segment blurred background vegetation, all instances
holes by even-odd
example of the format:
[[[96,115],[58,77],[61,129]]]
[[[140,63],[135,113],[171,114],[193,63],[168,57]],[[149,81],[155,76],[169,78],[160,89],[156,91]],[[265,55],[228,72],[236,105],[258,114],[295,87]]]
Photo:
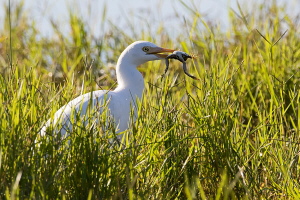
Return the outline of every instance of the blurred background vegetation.
[[[249,10],[238,4],[237,10],[228,10],[229,28],[224,30],[216,23],[205,18],[197,9],[197,5],[192,7],[181,1],[182,8],[191,16],[178,24],[183,30],[175,35],[170,36],[164,24],[154,28],[147,24],[129,34],[120,29],[117,24],[110,23],[105,32],[99,36],[93,35],[83,19],[72,12],[68,12],[70,32],[64,33],[55,22],[51,21],[54,32],[53,37],[45,37],[40,34],[39,27],[27,16],[22,3],[11,5],[6,4],[3,28],[0,33],[0,99],[1,105],[0,136],[0,199],[146,199],[287,199],[300,199],[299,170],[299,141],[300,114],[299,110],[300,54],[299,15],[291,17],[285,7],[280,6],[274,1],[265,1],[253,4]],[[146,91],[140,107],[140,116],[134,127],[127,132],[131,134],[125,148],[110,147],[106,139],[92,140],[94,134],[88,134],[89,130],[76,130],[71,139],[73,144],[68,150],[66,145],[59,149],[54,141],[44,141],[45,147],[37,148],[35,140],[44,122],[60,107],[77,96],[92,90],[114,88],[116,84],[114,69],[118,57],[125,47],[136,40],[147,40],[164,47],[179,49],[199,56],[188,63],[190,72],[201,79],[197,83],[184,75],[179,63],[172,62],[169,72],[162,80],[160,76],[164,70],[164,62],[147,63],[138,69],[145,75]],[[103,8],[102,24],[108,22]]]

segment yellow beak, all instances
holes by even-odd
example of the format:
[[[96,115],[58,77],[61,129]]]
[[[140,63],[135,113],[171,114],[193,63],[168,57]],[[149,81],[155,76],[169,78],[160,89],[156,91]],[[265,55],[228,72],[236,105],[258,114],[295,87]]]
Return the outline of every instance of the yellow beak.
[[[154,54],[158,57],[161,58],[165,58],[169,55],[167,54],[161,54],[163,53],[168,52],[172,52],[176,51],[172,49],[168,49],[160,47],[151,47],[147,53],[150,54]]]

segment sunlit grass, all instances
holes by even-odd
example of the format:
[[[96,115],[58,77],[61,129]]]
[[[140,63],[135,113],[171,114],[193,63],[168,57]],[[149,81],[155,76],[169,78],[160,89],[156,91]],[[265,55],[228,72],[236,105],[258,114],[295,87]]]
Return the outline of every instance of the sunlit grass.
[[[165,62],[158,61],[147,63],[139,68],[145,77],[146,87],[143,98],[139,103],[139,118],[125,134],[123,145],[110,145],[111,134],[104,134],[100,126],[95,129],[92,123],[86,125],[78,124],[69,138],[61,140],[55,135],[39,138],[39,132],[44,123],[63,105],[77,96],[92,90],[115,88],[115,78],[110,68],[104,68],[110,63],[114,63],[123,49],[135,39],[128,36],[115,25],[111,24],[112,33],[99,38],[90,35],[82,20],[73,13],[70,14],[71,34],[64,35],[53,22],[57,37],[53,38],[41,38],[35,25],[22,14],[22,4],[11,8],[11,23],[6,19],[5,30],[0,33],[1,51],[0,102],[0,199],[189,199],[300,199],[299,170],[300,135],[299,88],[300,40],[298,31],[299,23],[275,4],[258,5],[255,13],[245,13],[240,5],[238,11],[229,11],[231,26],[228,31],[222,31],[216,26],[206,21],[195,8],[182,4],[183,8],[191,10],[190,17],[183,26],[189,28],[188,35],[185,29],[177,38],[170,38],[163,29],[158,30],[160,45],[169,48],[179,48],[190,53],[196,53],[198,57],[187,62],[189,71],[201,80],[196,81],[184,75],[180,63],[171,60],[169,72],[162,78]],[[139,39],[152,40],[146,33],[141,31]],[[105,124],[107,119],[105,114],[97,116],[100,121]],[[114,128],[110,127],[107,133],[114,133]],[[190,40],[182,41],[181,36]]]

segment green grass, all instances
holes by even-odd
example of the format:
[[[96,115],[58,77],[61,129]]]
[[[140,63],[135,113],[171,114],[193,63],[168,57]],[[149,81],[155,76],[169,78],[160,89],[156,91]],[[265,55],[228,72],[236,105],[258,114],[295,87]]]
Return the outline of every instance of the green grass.
[[[126,133],[123,146],[111,146],[109,142],[109,134],[104,135],[101,129],[92,131],[91,124],[76,127],[72,135],[63,141],[55,135],[37,139],[43,123],[52,116],[58,108],[82,93],[101,88],[108,89],[115,86],[115,77],[108,75],[111,69],[105,68],[108,62],[116,61],[121,51],[134,40],[112,23],[109,28],[112,34],[105,34],[99,38],[90,34],[84,22],[74,14],[70,14],[71,34],[63,34],[53,22],[57,38],[46,38],[40,37],[37,26],[24,15],[21,4],[10,8],[12,17],[8,20],[9,12],[6,13],[5,27],[0,34],[1,47],[0,52],[0,91],[0,199],[300,199],[300,160],[300,133],[299,87],[300,81],[300,48],[299,23],[282,8],[273,3],[263,5],[254,5],[253,12],[245,13],[242,6],[235,12],[229,11],[231,27],[223,32],[216,25],[208,23],[195,9],[182,4],[183,9],[190,9],[190,17],[183,26],[187,28],[175,38],[170,38],[165,29],[160,27],[157,31],[158,38],[151,39],[146,28],[133,34],[140,35],[139,39],[150,40],[161,46],[169,48],[179,48],[185,51],[198,54],[197,58],[188,62],[190,73],[200,78],[198,82],[185,76],[179,63],[172,60],[168,74],[163,78],[159,78],[164,71],[164,62],[157,61],[148,63],[139,68],[145,77],[146,87],[143,98],[139,105],[139,118]],[[107,119],[104,113],[99,118],[104,124]],[[107,132],[114,133],[113,127]],[[107,20],[103,14],[103,23]]]

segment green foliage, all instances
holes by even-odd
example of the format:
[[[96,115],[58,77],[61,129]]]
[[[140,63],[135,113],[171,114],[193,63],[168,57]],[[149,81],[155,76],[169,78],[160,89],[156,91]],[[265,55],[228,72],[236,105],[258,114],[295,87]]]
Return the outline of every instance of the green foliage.
[[[60,139],[58,134],[40,138],[39,132],[44,123],[63,105],[82,93],[101,88],[106,89],[115,87],[115,78],[110,67],[104,67],[111,62],[115,62],[123,49],[134,40],[115,25],[110,23],[109,30],[99,38],[90,34],[89,29],[82,20],[73,13],[69,13],[71,32],[67,34],[61,32],[56,24],[52,23],[57,38],[43,38],[34,24],[24,14],[22,4],[6,9],[11,11],[11,21],[6,13],[5,28],[0,34],[0,73],[0,117],[0,199],[268,199],[300,199],[299,173],[300,128],[299,93],[300,39],[297,30],[298,24],[281,8],[273,2],[255,6],[254,12],[246,13],[239,4],[239,11],[229,11],[231,25],[228,31],[220,31],[218,27],[206,21],[196,9],[181,1],[182,7],[190,11],[190,17],[183,26],[188,28],[188,42],[181,39],[187,32],[179,33],[178,38],[170,38],[161,26],[157,31],[160,45],[169,48],[179,47],[183,50],[199,56],[188,63],[189,71],[201,79],[197,82],[184,75],[179,62],[171,61],[168,73],[161,79],[165,62],[149,62],[139,69],[145,75],[146,88],[143,99],[139,104],[139,118],[125,134],[122,146],[109,144],[110,134],[104,134],[100,126],[95,130],[92,123],[85,125],[79,123],[68,138]],[[133,30],[141,39],[150,40],[151,36],[145,28],[140,31]],[[107,119],[105,113],[98,118],[104,124]],[[115,133],[111,126],[107,132]],[[105,23],[105,13],[101,22]]]

